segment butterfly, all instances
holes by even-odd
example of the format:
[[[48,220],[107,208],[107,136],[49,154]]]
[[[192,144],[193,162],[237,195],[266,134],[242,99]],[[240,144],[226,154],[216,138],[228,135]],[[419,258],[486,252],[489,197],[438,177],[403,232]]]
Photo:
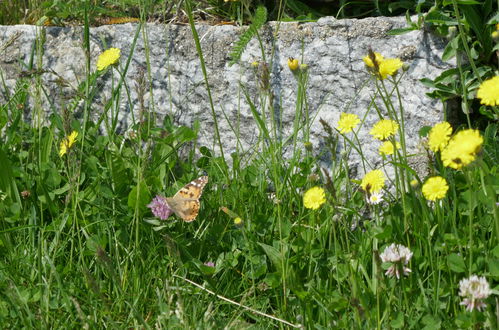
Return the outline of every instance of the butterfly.
[[[166,201],[168,205],[173,211],[176,215],[186,222],[191,222],[195,220],[199,212],[200,206],[200,198],[202,194],[203,190],[206,185],[208,181],[208,176],[202,176],[197,179],[192,181],[179,190],[173,197],[167,197]]]

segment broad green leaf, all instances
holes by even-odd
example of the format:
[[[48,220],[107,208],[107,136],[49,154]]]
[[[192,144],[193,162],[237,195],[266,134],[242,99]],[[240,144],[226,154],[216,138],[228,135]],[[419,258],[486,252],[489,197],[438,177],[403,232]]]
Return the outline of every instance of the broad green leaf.
[[[464,272],[466,268],[465,265],[464,258],[461,256],[457,254],[453,253],[454,254],[450,254],[447,258],[447,262],[450,269],[455,272],[460,273]]]

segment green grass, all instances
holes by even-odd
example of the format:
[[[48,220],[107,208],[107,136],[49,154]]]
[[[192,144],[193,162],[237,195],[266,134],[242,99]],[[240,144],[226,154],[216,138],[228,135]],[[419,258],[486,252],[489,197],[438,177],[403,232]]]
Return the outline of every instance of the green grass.
[[[136,85],[124,80],[130,58],[121,58],[119,65],[106,69],[115,81],[112,97],[98,118],[90,120],[94,94],[105,72],[96,72],[91,59],[71,102],[54,102],[68,105],[47,114],[41,109],[43,84],[36,75],[20,77],[14,90],[10,90],[6,102],[0,106],[0,316],[1,328],[226,328],[239,329],[301,326],[307,328],[498,328],[496,290],[486,301],[487,309],[469,313],[460,304],[459,281],[473,274],[484,276],[493,289],[499,278],[498,142],[496,122],[490,121],[481,134],[485,140],[474,162],[460,170],[444,167],[438,154],[426,150],[430,173],[425,178],[409,167],[411,155],[404,147],[403,109],[399,105],[397,81],[404,78],[403,72],[384,80],[370,79],[376,91],[373,97],[381,107],[366,109],[397,121],[400,127],[395,137],[403,146],[397,153],[384,159],[384,165],[394,168],[382,205],[369,205],[358,178],[349,176],[348,155],[355,150],[363,152],[354,132],[340,135],[335,124],[322,122],[327,142],[322,150],[308,143],[310,127],[316,119],[307,106],[307,70],[297,70],[297,99],[293,132],[281,139],[278,135],[278,120],[274,118],[272,95],[265,68],[272,63],[260,63],[256,69],[259,79],[259,102],[255,102],[242,85],[242,94],[252,113],[261,138],[254,148],[227,155],[218,141],[215,151],[195,145],[199,123],[191,127],[178,127],[169,116],[160,120],[147,108],[138,108],[128,133],[116,131],[116,101],[125,96],[126,87],[137,88],[139,97],[148,90],[147,71]],[[188,224],[173,216],[165,221],[156,220],[146,206],[157,193],[170,196],[190,181],[205,173],[210,179],[201,200],[201,210],[197,220]],[[384,275],[390,265],[382,263],[379,256],[391,243],[403,244],[415,254],[407,265],[413,272],[398,279]],[[422,196],[421,186],[428,176],[444,176],[450,187],[444,199],[431,203]],[[317,210],[306,209],[303,200],[303,193],[314,186],[325,188],[326,202]],[[60,142],[73,131],[79,132],[76,141],[64,156],[59,156]],[[25,122],[22,111],[27,106],[34,119]],[[207,99],[215,123],[219,122],[213,102]],[[327,169],[320,166],[324,154],[331,155]],[[291,157],[283,162],[284,148],[292,150]],[[194,23],[193,8],[186,7],[190,22]],[[368,159],[362,159],[367,172],[373,168]],[[336,153],[340,139],[346,149]],[[83,49],[89,48],[87,29]],[[83,116],[75,115],[81,104]],[[100,134],[97,127],[105,127],[105,134]],[[196,48],[203,64],[202,49]],[[421,135],[425,136],[429,128],[422,128]],[[199,42],[192,23],[193,37]],[[416,178],[418,187],[409,185]],[[44,68],[43,62],[32,68]],[[234,126],[234,140],[239,138]]]

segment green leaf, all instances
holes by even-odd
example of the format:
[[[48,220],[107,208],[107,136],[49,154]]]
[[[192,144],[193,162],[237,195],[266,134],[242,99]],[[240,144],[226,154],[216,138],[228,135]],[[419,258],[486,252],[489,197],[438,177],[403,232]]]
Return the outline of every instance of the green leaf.
[[[22,205],[20,198],[19,193],[13,173],[10,161],[7,157],[6,153],[0,148],[0,162],[1,166],[0,175],[0,190],[7,193],[12,200],[16,202],[20,205]]]
[[[493,258],[495,259],[490,259],[488,262],[488,266],[489,272],[491,276],[499,277],[499,259]]]
[[[454,272],[461,273],[465,271],[465,265],[464,258],[461,256],[457,254],[453,253],[454,254],[450,254],[447,258],[447,262],[450,269]]]
[[[259,29],[266,23],[267,19],[267,9],[263,6],[259,6],[256,10],[252,20],[251,24],[248,28],[240,37],[238,41],[236,41],[234,46],[230,54],[231,60],[228,65],[231,66],[237,62],[240,58],[247,45],[252,38],[257,34]]]
[[[128,196],[128,206],[132,209],[138,208],[142,213],[147,209],[146,205],[151,201],[151,196],[149,190],[147,186],[144,182],[140,182],[139,184],[132,188]]]
[[[263,249],[276,269],[282,274],[283,257],[281,254],[281,252],[274,247],[263,243],[258,243]]]
[[[404,315],[402,312],[398,312],[396,316],[390,323],[391,327],[397,329],[403,328],[405,324],[404,321]]]
[[[424,137],[428,136],[429,133],[432,127],[430,126],[423,126],[419,131],[419,135],[420,137]]]
[[[457,25],[457,20],[454,18],[447,15],[442,12],[437,10],[433,10],[428,13],[425,18],[425,22],[430,23],[434,23],[438,25],[440,24],[444,25],[453,26]]]

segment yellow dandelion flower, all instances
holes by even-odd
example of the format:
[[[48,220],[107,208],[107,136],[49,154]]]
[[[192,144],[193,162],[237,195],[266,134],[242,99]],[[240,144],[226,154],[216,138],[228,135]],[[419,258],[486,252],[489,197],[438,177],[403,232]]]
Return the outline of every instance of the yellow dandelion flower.
[[[395,151],[394,144],[394,142],[392,141],[385,141],[381,146],[379,149],[380,156],[381,155],[393,155]],[[400,143],[399,142],[395,142],[395,145],[396,149],[400,149],[401,147]]]
[[[363,57],[363,60],[366,65],[371,68],[374,68],[375,66],[372,60],[369,55],[365,55],[367,56]],[[384,58],[380,53],[376,52],[374,52],[375,58],[376,63],[377,61],[378,66],[384,59]]]
[[[445,148],[449,141],[452,133],[452,128],[449,123],[444,121],[437,124],[430,130],[428,138],[428,145],[430,149],[434,152],[442,151]]]
[[[467,129],[459,132],[453,137],[451,139],[446,147],[441,151],[441,159],[444,166],[456,169],[460,169],[464,166],[466,166],[475,160],[476,156],[479,152],[483,143],[483,138],[478,130]]]
[[[394,121],[393,120],[383,119],[376,123],[371,130],[370,133],[375,138],[381,140],[385,140],[396,133],[399,127],[399,125]]]
[[[297,59],[290,57],[287,62],[288,64],[289,69],[292,71],[296,71],[299,67],[299,63],[298,59]]]
[[[59,154],[61,157],[67,153],[67,152],[75,142],[78,135],[79,134],[75,131],[73,131],[70,135],[66,137],[61,141],[60,146]]]
[[[396,58],[391,58],[389,59],[385,59],[380,63],[379,68],[379,73],[381,77],[381,79],[386,79],[388,75],[395,75],[398,71],[403,65],[403,63],[400,59]]]
[[[447,181],[443,178],[439,176],[435,176],[430,178],[423,184],[422,189],[423,196],[428,200],[433,201],[444,198],[449,188]]]
[[[97,71],[101,71],[112,65],[114,65],[119,61],[120,57],[120,49],[116,48],[110,48],[105,51],[99,55],[97,62]]]
[[[361,182],[361,186],[364,191],[370,194],[376,193],[380,191],[385,185],[385,177],[384,173],[380,170],[374,170],[365,174],[365,175]]]
[[[243,220],[239,217],[235,217],[233,221],[234,221],[234,225],[237,227],[242,227],[243,225]]]
[[[338,122],[338,130],[339,128],[341,134],[343,134],[351,132],[360,122],[360,120],[358,116],[354,114],[341,113],[340,115],[340,119]]]
[[[410,181],[410,183],[411,187],[416,188],[419,186],[419,181],[416,179],[414,179]]]
[[[324,189],[316,186],[317,187],[313,187],[306,191],[303,198],[304,206],[309,209],[316,210],[323,204],[326,202]]]
[[[485,105],[492,106],[499,106],[499,76],[495,76],[483,82],[478,89],[477,94],[477,98],[481,100],[480,103]]]

